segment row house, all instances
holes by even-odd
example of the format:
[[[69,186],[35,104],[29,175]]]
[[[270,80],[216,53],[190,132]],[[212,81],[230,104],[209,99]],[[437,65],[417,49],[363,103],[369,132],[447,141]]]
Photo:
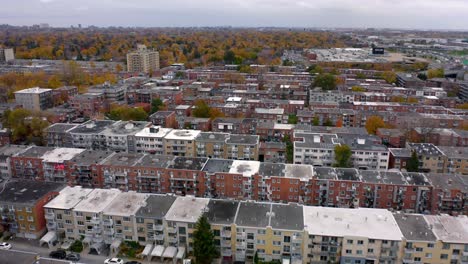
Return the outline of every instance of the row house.
[[[30,148],[30,146],[18,145],[5,145],[7,146],[0,147],[0,178],[5,179],[7,179],[11,177],[12,173],[12,166],[11,157],[20,153]]]
[[[89,93],[79,94],[69,99],[70,106],[78,111],[82,115],[87,117],[91,117],[97,114],[97,113],[101,113],[108,112],[110,108],[110,105],[105,96],[104,93],[93,93],[87,92]]]
[[[175,128],[176,126],[176,115],[175,111],[158,111],[154,113],[149,117],[153,125],[158,126],[164,127],[165,128]]]
[[[395,213],[383,209],[365,208],[353,209],[306,206],[291,203],[281,204],[265,202],[242,201],[175,196],[154,194],[120,193],[113,190],[87,190],[75,187],[63,191],[45,207],[48,227],[55,239],[78,239],[83,235],[85,244],[91,243],[90,250],[98,252],[107,245],[114,252],[123,240],[138,242],[144,249],[141,255],[151,261],[182,260],[186,254],[192,253],[194,246],[193,235],[197,221],[202,215],[210,222],[215,244],[222,260],[226,262],[253,261],[255,256],[262,261],[282,261],[286,259],[294,263],[409,263],[427,261],[427,263],[462,263],[467,260],[465,254],[468,250],[468,235],[464,227],[468,224],[466,217],[457,217],[445,215],[431,215]],[[83,209],[95,203],[100,200],[101,205],[91,209]],[[66,237],[55,235],[65,233]]]
[[[264,122],[257,124],[256,130],[256,134],[259,135],[261,140],[264,141],[268,142],[273,141],[277,142],[281,141],[286,137],[292,138],[295,125],[289,124],[281,124],[270,121],[271,122]]]
[[[226,118],[215,118],[212,122],[212,132],[221,132],[233,134],[255,134],[257,121],[253,118]]]
[[[272,121],[276,123],[285,124],[287,124],[288,117],[289,116],[285,115],[285,110],[281,108],[268,109],[266,108],[256,108],[252,114],[252,118],[254,118],[258,120],[258,122],[265,122]]]
[[[439,146],[443,146],[464,147],[468,146],[468,132],[464,130],[457,129],[439,128],[426,128],[419,127],[411,129],[410,135],[412,142],[421,142],[430,143]]]

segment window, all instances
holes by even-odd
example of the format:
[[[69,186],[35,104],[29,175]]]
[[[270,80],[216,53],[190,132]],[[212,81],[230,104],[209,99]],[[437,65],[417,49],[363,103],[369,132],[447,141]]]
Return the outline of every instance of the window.
[[[426,253],[425,256],[427,258],[432,258],[432,253]]]
[[[274,231],[274,235],[277,236],[281,236],[281,231]]]
[[[352,250],[348,249],[346,250],[346,254],[352,254]]]
[[[273,241],[273,245],[276,246],[280,246],[281,245],[281,241]]]
[[[445,250],[449,250],[450,248],[450,244],[446,243],[443,243],[443,249]]]
[[[370,248],[366,251],[369,253],[374,253],[374,249],[372,248]]]
[[[26,212],[32,212],[31,207],[26,207]]]
[[[247,239],[252,240],[254,239],[254,234],[252,233],[247,233]]]
[[[291,240],[290,236],[284,236],[284,242],[286,243],[290,243],[291,241]]]
[[[214,229],[213,232],[214,236],[220,236],[220,230]],[[179,229],[180,231],[180,228]]]
[[[264,230],[260,230],[262,229],[258,230],[258,234],[263,235],[267,232]]]
[[[371,244],[375,243],[375,240],[374,239],[370,239],[368,240],[369,244]]]
[[[434,248],[434,243],[428,243],[427,246],[429,248]]]
[[[265,245],[265,240],[257,240],[257,244],[261,245]]]
[[[363,245],[364,243],[364,241],[362,240],[358,240],[357,243],[359,245]]]
[[[448,259],[448,254],[441,254],[440,257],[440,259]]]
[[[353,244],[353,240],[348,239],[347,242],[347,244]]]
[[[358,255],[362,255],[363,251],[362,253],[362,250],[356,250],[356,254]]]
[[[77,221],[77,225],[80,226],[84,226],[84,222],[82,221]]]

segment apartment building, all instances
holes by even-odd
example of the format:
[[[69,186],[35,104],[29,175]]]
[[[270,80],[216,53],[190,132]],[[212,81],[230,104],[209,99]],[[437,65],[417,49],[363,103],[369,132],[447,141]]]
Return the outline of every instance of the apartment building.
[[[226,150],[228,159],[249,160],[258,160],[259,154],[259,136],[255,135],[230,135],[226,140]]]
[[[448,147],[438,146],[439,150],[443,153],[444,159],[444,173],[448,173],[461,174],[468,175],[468,147]]]
[[[267,261],[288,259],[293,263],[435,263],[465,263],[468,250],[468,238],[465,230],[468,223],[465,216],[457,217],[442,215],[433,216],[414,214],[392,213],[388,210],[367,208],[351,209],[304,206],[296,204],[279,204],[262,202],[226,200],[151,194],[140,194],[132,192],[114,194],[115,190],[82,190],[67,188],[57,198],[45,206],[48,223],[57,223],[58,210],[64,208],[74,212],[68,215],[72,217],[77,230],[68,234],[84,234],[86,245],[93,250],[100,249],[101,244],[110,246],[114,251],[123,240],[137,241],[146,247],[141,255],[151,260],[181,259],[193,250],[193,234],[197,220],[204,214],[211,224],[217,246],[224,261],[252,261],[256,253],[260,261]],[[105,204],[93,207],[91,213],[82,209],[97,201],[101,201]],[[56,236],[59,239],[77,239],[79,235],[73,237]],[[50,229],[50,232],[61,232]],[[78,193],[84,194],[77,198]],[[53,218],[54,222],[48,221]]]
[[[24,108],[29,110],[38,111],[42,111],[47,109],[53,107],[53,100],[52,89],[48,89],[44,88],[34,87],[35,88],[30,88],[22,90],[15,92],[15,99],[16,103],[20,105]]]
[[[13,61],[15,59],[14,52],[13,48],[1,48],[0,51],[0,62],[3,63]]]
[[[55,148],[45,153],[41,158],[42,160],[43,177],[45,181],[54,182],[58,182],[67,183],[67,173],[68,169],[66,168],[67,162],[84,151],[84,149],[70,148]]]
[[[59,194],[59,191],[65,186],[61,184],[31,181],[25,180],[12,180],[14,181],[5,182],[0,193],[0,209],[1,223],[0,227],[3,232],[7,231],[19,237],[31,239],[39,239],[46,231],[46,222],[44,216],[44,210],[43,206]]]
[[[12,156],[10,159],[11,163],[11,176],[14,177],[23,179],[44,181],[44,172],[43,167],[42,158],[47,152],[55,150],[51,147],[47,147],[31,146],[25,150]]]
[[[196,149],[197,157],[221,158],[226,158],[228,150],[227,152],[226,140],[231,136],[227,133],[211,132],[201,132],[195,140],[196,142]]]
[[[137,45],[137,50],[127,53],[127,71],[130,72],[150,73],[156,71],[160,69],[159,52],[152,50],[148,50],[145,45]]]
[[[101,132],[96,135],[105,142],[102,149],[107,150],[119,152],[136,152],[137,146],[136,138],[136,134],[143,130],[145,128],[151,125],[151,122],[135,121],[117,121],[109,126]]]
[[[316,207],[303,207],[305,228],[307,235],[304,248],[305,256],[304,263],[356,263],[401,263],[402,240],[403,235],[391,212],[383,210],[363,208],[355,209],[347,209]]]
[[[47,142],[47,146],[54,147],[73,147],[73,140],[71,136],[70,131],[78,126],[77,124],[57,123],[46,128]]]
[[[107,129],[107,127],[115,123],[115,121],[105,120],[91,120],[79,125],[75,128],[71,129],[69,132],[71,136],[72,140],[73,147],[77,148],[94,149],[92,150],[103,149],[106,147],[106,139],[104,136],[98,135],[102,132]]]
[[[59,195],[45,205],[44,205],[46,225],[48,232],[40,241],[41,246],[45,244],[50,247],[55,240],[67,240],[72,241],[76,239],[75,228],[75,217],[73,213],[73,210],[75,206],[89,195],[94,190],[90,189],[85,189],[80,186],[70,187],[67,186],[60,191]]]
[[[67,181],[70,185],[75,186],[77,185],[90,188],[95,188],[103,186],[103,182],[100,177],[99,170],[99,166],[103,161],[115,152],[104,151],[100,150],[85,150],[71,159],[66,162],[67,174]]]
[[[194,157],[198,156],[196,154],[195,140],[201,132],[200,130],[172,130],[163,138],[164,154],[167,155]]]
[[[116,252],[123,241],[137,241],[137,230],[133,228],[136,226],[136,213],[142,206],[146,205],[146,201],[149,195],[131,191],[121,193],[113,199],[109,205],[102,211],[104,243],[111,246],[111,251]]]
[[[0,147],[0,178],[5,179],[9,179],[12,175],[12,168],[11,157],[20,153],[25,150],[29,148],[29,146],[17,145],[8,145],[6,146]]]
[[[105,236],[104,227],[107,223],[104,218],[103,211],[121,192],[115,189],[93,189],[86,198],[82,199],[73,209],[73,214],[75,219],[73,233],[75,240],[81,238],[79,237],[84,236],[83,243],[90,248],[91,251],[94,251],[99,254],[105,245]]]
[[[135,134],[136,152],[140,153],[163,154],[165,153],[165,149],[163,143],[163,138],[173,129],[169,128],[164,128],[160,126],[150,126],[144,128],[140,131]]]
[[[388,168],[389,154],[388,150],[385,146],[380,144],[378,139],[374,137],[361,135],[357,137],[351,134],[336,134],[314,133],[294,133],[294,164],[308,164],[316,166],[332,166],[335,162],[335,155],[334,150],[336,145],[348,145],[351,149],[352,153],[351,162],[354,167],[361,169],[372,169],[385,170]]]
[[[110,108],[109,103],[106,99],[104,92],[96,92],[92,93],[88,93],[80,94],[74,96],[74,97],[70,98],[69,103],[73,109],[75,109],[82,115],[88,117],[92,117],[97,114],[109,111]]]

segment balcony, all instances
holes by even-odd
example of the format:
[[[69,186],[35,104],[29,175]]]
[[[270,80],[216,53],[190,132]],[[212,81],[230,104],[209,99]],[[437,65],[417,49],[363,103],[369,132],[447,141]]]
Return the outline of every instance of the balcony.
[[[227,240],[223,239],[222,241],[221,239],[221,246],[226,247],[231,247],[231,240]]]
[[[221,252],[222,256],[224,257],[228,257],[232,256],[232,251],[228,249],[223,249]]]
[[[47,212],[45,215],[45,219],[48,220],[54,220],[55,218],[55,214],[50,212]]]
[[[164,227],[163,225],[153,225],[152,228],[153,230],[158,231],[163,231]]]
[[[172,227],[167,227],[167,231],[169,234],[173,234],[177,233],[177,232],[176,228]]]
[[[412,253],[416,250],[413,248],[406,248],[405,246],[404,251],[406,253]]]
[[[236,234],[236,238],[239,239],[245,239],[246,237],[246,233],[244,232],[240,232]]]
[[[164,235],[162,234],[158,234],[160,235],[154,235],[154,240],[159,241],[163,241],[164,239]]]
[[[105,219],[103,222],[103,224],[104,226],[109,227],[113,226],[113,220],[111,219]]]
[[[229,237],[230,239],[231,235],[231,231],[222,231],[221,233],[221,237]]]
[[[177,237],[168,237],[167,240],[169,243],[177,243]]]
[[[95,225],[99,225],[101,222],[100,218],[96,217],[92,217],[94,218],[91,218],[90,222]]]
[[[47,224],[47,228],[49,231],[56,230],[57,228],[57,223],[55,222],[48,222]]]
[[[246,249],[246,242],[237,242],[236,244],[236,248],[241,249]]]

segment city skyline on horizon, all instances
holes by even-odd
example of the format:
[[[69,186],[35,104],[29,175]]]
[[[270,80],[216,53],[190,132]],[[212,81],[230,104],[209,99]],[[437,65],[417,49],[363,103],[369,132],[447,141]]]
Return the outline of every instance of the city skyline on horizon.
[[[215,2],[211,0],[202,0],[195,3],[191,1],[177,0],[162,5],[148,0],[141,0],[129,2],[121,0],[110,0],[98,1],[85,0],[78,2],[72,2],[65,0],[19,0],[19,1],[4,3],[4,8],[0,12],[0,24],[7,24],[20,26],[46,23],[54,27],[67,27],[80,24],[84,26],[94,25],[100,27],[221,27],[225,26],[236,27],[322,28],[330,29],[337,28],[357,28],[441,30],[468,30],[468,25],[464,16],[468,11],[468,2],[461,0],[438,1],[434,0],[425,1],[421,0],[410,1],[399,0],[395,1],[381,0],[362,0],[358,6],[355,1],[347,0],[334,0],[330,1],[318,0],[287,1],[283,0],[270,1],[260,0],[243,0],[239,1],[225,0]],[[21,12],[11,12],[15,10],[21,10]]]

